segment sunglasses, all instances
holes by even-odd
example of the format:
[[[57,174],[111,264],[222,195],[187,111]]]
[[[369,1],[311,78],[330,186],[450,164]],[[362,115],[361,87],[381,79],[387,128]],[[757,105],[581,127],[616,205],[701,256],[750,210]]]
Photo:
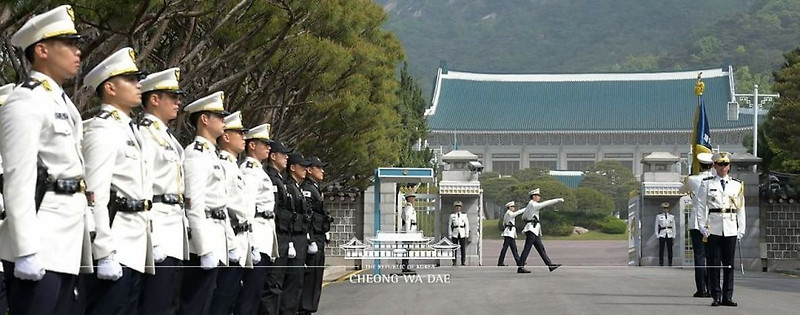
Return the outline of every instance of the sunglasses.
[[[729,165],[731,163],[725,162],[718,162],[720,163],[715,163],[715,165],[722,166],[724,167]]]

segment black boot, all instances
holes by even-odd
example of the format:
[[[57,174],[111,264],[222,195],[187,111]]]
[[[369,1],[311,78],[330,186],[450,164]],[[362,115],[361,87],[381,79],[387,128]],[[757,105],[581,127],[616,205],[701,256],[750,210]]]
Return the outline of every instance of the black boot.
[[[528,270],[521,266],[519,268],[518,266],[517,273],[530,273],[532,272]]]
[[[552,272],[561,266],[563,265],[561,264],[552,264],[548,266],[550,272]]]

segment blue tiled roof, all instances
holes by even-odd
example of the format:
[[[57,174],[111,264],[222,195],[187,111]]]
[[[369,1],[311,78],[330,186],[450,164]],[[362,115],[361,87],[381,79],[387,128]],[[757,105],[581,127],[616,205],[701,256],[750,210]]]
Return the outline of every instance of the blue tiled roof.
[[[584,176],[580,175],[550,175],[552,176],[557,180],[572,189],[577,188],[582,181]]]
[[[439,75],[432,108],[428,112],[429,128],[434,131],[619,131],[682,131],[691,130],[697,99],[693,92],[698,72],[703,71],[705,86],[704,100],[712,129],[746,128],[752,125],[752,116],[740,114],[738,121],[727,121],[727,104],[731,99],[731,87],[728,69],[713,69],[684,72],[621,74],[531,75],[489,75],[450,71]]]

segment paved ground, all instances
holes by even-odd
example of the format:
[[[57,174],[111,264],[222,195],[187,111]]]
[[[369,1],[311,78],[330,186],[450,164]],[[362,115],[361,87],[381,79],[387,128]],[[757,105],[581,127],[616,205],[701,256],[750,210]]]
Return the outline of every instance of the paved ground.
[[[538,255],[532,254],[528,261],[533,273],[522,275],[515,273],[515,267],[443,267],[428,269],[418,269],[419,278],[387,273],[377,278],[368,271],[347,277],[343,281],[327,285],[323,291],[319,314],[506,314],[519,313],[562,314],[674,314],[678,313],[775,314],[795,314],[800,296],[800,278],[781,274],[750,272],[743,276],[737,272],[734,300],[740,303],[738,308],[709,306],[712,300],[705,298],[691,298],[694,291],[693,274],[691,269],[627,267],[625,242],[587,241],[549,241],[544,243],[553,260],[566,265],[550,274],[542,265]],[[493,244],[487,242],[487,259],[491,260],[490,255]]]

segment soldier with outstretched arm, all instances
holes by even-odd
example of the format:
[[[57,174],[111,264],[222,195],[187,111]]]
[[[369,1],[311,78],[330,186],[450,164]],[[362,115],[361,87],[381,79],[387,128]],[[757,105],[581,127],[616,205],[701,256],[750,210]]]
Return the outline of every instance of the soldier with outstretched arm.
[[[537,188],[529,192],[530,200],[525,209],[522,218],[525,223],[523,230],[526,236],[525,246],[518,262],[518,273],[530,273],[530,271],[524,268],[531,246],[534,246],[545,264],[548,266],[551,272],[561,266],[561,264],[554,264],[549,258],[541,241],[540,209],[564,201],[563,197],[545,201],[540,203],[540,189]]]

